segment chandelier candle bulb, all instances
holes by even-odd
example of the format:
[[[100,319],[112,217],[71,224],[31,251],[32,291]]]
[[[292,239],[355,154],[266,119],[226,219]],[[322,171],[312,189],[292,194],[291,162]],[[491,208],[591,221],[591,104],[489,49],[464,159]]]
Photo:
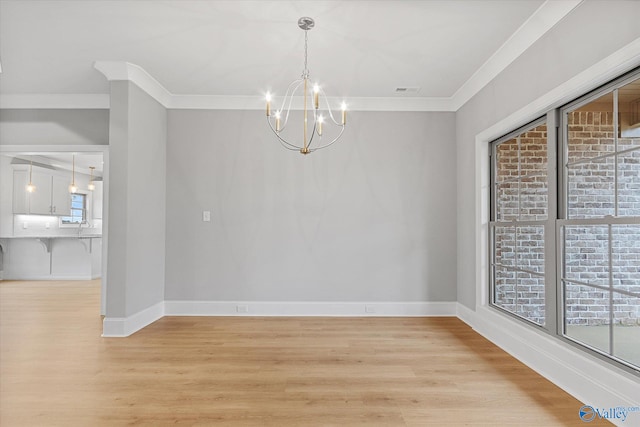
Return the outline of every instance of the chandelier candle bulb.
[[[267,92],[266,99],[266,115],[269,116],[271,115],[271,104],[270,106],[271,100],[271,95],[268,93]]]
[[[342,112],[342,125],[344,126],[346,123],[346,104],[344,103],[343,102],[341,106]]]
[[[275,113],[276,123],[276,132],[280,132],[281,128],[281,122],[280,113],[279,111]]]
[[[313,88],[314,94],[314,105],[316,110],[320,109],[319,108],[319,87],[316,83]]]
[[[322,136],[322,125],[324,120],[322,116],[321,115],[318,119],[317,126],[317,132],[319,136]]]

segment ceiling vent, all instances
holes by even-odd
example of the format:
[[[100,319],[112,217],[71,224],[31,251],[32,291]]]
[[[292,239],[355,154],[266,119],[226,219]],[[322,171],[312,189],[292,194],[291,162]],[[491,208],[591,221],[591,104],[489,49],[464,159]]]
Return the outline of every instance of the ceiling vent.
[[[416,94],[420,91],[420,87],[396,87],[395,89],[395,93],[400,94]]]

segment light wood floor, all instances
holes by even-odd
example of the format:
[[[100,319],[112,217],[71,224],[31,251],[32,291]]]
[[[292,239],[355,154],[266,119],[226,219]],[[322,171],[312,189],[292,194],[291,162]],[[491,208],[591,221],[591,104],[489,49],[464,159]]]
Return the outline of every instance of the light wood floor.
[[[578,416],[579,402],[472,331],[456,318],[212,318],[182,317],[164,318],[128,338],[100,338],[99,282],[87,282],[0,282],[0,425],[5,426],[187,425],[294,426],[298,425],[437,426],[481,425],[527,426],[584,425]],[[588,425],[598,425],[598,419]]]

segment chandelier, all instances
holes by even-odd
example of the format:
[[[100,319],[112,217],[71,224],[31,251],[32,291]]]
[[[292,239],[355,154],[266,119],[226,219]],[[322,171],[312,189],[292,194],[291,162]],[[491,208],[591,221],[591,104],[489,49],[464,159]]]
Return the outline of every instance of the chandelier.
[[[308,31],[314,27],[315,23],[313,19],[308,17],[301,17],[298,21],[298,25],[305,33],[304,56],[304,67],[301,77],[290,84],[285,93],[282,106],[273,113],[271,108],[272,94],[266,93],[266,115],[269,126],[282,145],[289,150],[298,151],[305,155],[317,150],[328,147],[334,143],[342,136],[346,123],[346,105],[343,101],[341,108],[341,120],[337,121],[334,117],[327,98],[323,90],[317,83],[311,84],[309,71],[307,65],[307,59]],[[296,94],[302,86],[303,109],[302,144],[288,141],[282,133],[287,126],[293,101]],[[332,123],[339,128],[338,134],[328,142],[322,142],[324,123]]]

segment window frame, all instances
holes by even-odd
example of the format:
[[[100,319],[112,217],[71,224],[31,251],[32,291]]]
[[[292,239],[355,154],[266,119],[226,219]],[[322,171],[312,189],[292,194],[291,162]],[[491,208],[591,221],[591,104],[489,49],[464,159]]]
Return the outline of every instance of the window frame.
[[[70,200],[70,204],[72,203],[71,199],[72,199],[74,195],[79,195],[83,196],[82,220],[79,222],[65,222],[65,218],[73,218],[73,215],[67,216],[59,216],[59,228],[74,228],[78,227],[82,225],[88,224],[88,220],[89,192],[80,190],[75,193],[69,193]],[[71,213],[75,210],[79,210],[72,207],[70,207]]]
[[[601,218],[576,220],[567,219],[568,207],[568,173],[566,160],[569,154],[566,112],[577,109],[595,99],[640,78],[640,68],[636,68],[615,78],[593,90],[585,93],[569,102],[548,110],[545,115],[537,118],[496,139],[489,141],[489,178],[487,243],[488,247],[488,287],[488,307],[515,319],[522,325],[547,334],[569,345],[634,375],[640,375],[640,366],[632,364],[565,335],[565,297],[562,282],[564,274],[564,244],[563,227],[577,221],[581,223],[603,223]],[[495,304],[494,271],[495,248],[494,231],[496,224],[496,148],[499,143],[506,141],[542,123],[546,120],[547,126],[547,180],[548,190],[547,223],[545,227],[545,325],[540,325]],[[640,216],[636,217],[613,217],[608,219],[612,225],[620,224],[629,225],[640,224]],[[619,137],[616,132],[616,149],[612,155],[616,158],[615,172],[617,177],[618,166],[617,157],[622,154],[633,150],[617,151],[617,141]],[[617,112],[618,104],[616,95],[614,119],[617,130],[618,120]],[[618,186],[616,180],[615,187],[616,214],[618,201]],[[619,292],[612,287],[610,293]]]
[[[489,218],[488,227],[489,261],[488,266],[489,276],[488,280],[489,286],[488,305],[500,311],[540,330],[548,332],[550,327],[555,330],[555,316],[549,316],[550,312],[555,311],[556,301],[555,292],[550,287],[551,281],[555,282],[555,235],[553,223],[556,210],[556,193],[554,187],[556,183],[555,175],[557,132],[557,115],[548,113],[535,119],[500,137],[490,142],[489,154],[490,158],[489,173]],[[547,167],[546,171],[547,185],[547,218],[542,220],[516,220],[506,221],[498,220],[496,186],[497,188],[497,146],[535,128],[543,124],[547,126]],[[544,231],[544,270],[542,274],[538,272],[523,271],[525,273],[544,277],[545,301],[544,305],[545,309],[544,324],[537,323],[515,312],[496,304],[495,297],[496,253],[495,228],[500,227],[514,227],[514,244],[517,249],[517,227],[542,226]],[[512,270],[518,272],[522,271],[515,266]],[[518,174],[518,182],[524,175]],[[518,188],[518,199],[522,194]],[[515,258],[517,262],[517,251]]]
[[[617,90],[627,84],[640,79],[640,69],[636,69],[622,75],[558,108],[557,109],[560,119],[560,129],[558,151],[558,203],[559,207],[556,225],[557,245],[557,266],[556,289],[558,295],[557,308],[557,324],[556,337],[599,358],[633,373],[640,374],[640,365],[635,365],[614,355],[613,330],[615,326],[613,320],[613,293],[619,293],[628,294],[613,287],[612,268],[612,227],[616,225],[640,225],[640,216],[618,216],[618,176],[619,166],[618,157],[629,152],[640,151],[640,145],[632,149],[618,150],[619,129],[618,98]],[[569,137],[568,114],[610,93],[613,95],[613,107],[614,151],[598,156],[594,156],[590,161],[611,157],[614,157],[614,214],[601,217],[585,218],[569,218]],[[608,290],[601,286],[597,286],[566,278],[565,240],[564,235],[566,226],[579,226],[582,225],[599,225],[608,227],[608,259],[609,267]],[[565,309],[566,305],[565,284],[567,283],[599,289],[609,294],[609,353],[595,347],[566,334]]]

